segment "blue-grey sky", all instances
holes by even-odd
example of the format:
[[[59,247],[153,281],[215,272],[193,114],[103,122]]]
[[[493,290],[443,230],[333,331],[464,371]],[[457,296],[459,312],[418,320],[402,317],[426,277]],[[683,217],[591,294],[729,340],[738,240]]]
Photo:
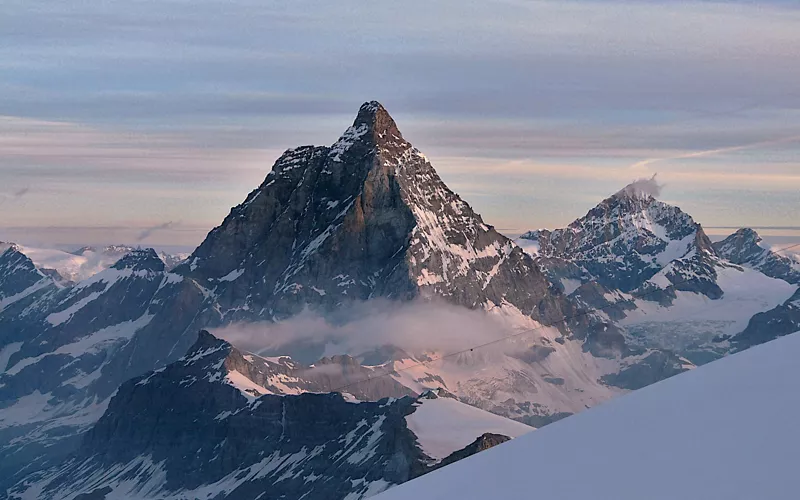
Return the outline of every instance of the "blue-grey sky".
[[[510,232],[564,225],[631,180],[657,172],[665,187],[662,198],[678,204],[706,226],[800,226],[800,4],[794,0],[761,2],[548,0],[363,2],[359,1],[172,0],[80,1],[4,0],[0,5],[0,237],[32,244],[132,243],[193,246],[262,180],[281,151],[300,144],[331,144],[349,124],[362,101],[378,99],[389,109],[406,137],[426,154],[445,180],[493,224]],[[790,230],[772,230],[776,234],[799,234]]]

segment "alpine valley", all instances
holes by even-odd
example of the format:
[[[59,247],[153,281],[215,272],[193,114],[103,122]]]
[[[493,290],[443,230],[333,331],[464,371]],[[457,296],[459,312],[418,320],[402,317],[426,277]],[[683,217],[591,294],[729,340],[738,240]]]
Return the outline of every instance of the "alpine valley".
[[[7,243],[0,257],[0,492],[9,498],[86,499],[120,498],[357,499],[369,496],[604,401],[726,355],[800,329],[800,262],[770,250],[752,229],[743,229],[713,244],[700,225],[680,209],[658,200],[655,180],[636,181],[605,200],[564,229],[530,231],[514,241],[499,233],[444,184],[424,155],[405,140],[384,107],[375,101],[362,104],[352,126],[330,147],[305,146],[285,151],[265,178],[185,260],[134,247],[105,261],[106,250],[84,249],[66,260]]]

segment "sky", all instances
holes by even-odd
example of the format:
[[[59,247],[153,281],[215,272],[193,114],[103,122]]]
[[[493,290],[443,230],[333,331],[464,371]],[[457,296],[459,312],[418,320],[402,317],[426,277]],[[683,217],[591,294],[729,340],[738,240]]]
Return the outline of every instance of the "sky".
[[[656,173],[664,188],[661,199],[679,205],[712,233],[725,234],[740,226],[755,226],[773,237],[800,241],[800,5],[797,1],[553,0],[364,2],[360,1],[167,0],[87,1],[4,0],[0,5],[0,238],[28,244],[61,246],[116,243],[192,248],[264,179],[278,155],[290,146],[333,143],[352,121],[361,102],[379,99],[390,112],[406,138],[425,153],[444,180],[489,222],[507,233],[565,225],[629,182]]]

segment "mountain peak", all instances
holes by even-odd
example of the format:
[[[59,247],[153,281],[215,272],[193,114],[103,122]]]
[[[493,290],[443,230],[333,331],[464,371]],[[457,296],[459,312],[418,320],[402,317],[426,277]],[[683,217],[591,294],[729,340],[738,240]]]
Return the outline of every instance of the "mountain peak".
[[[773,251],[769,245],[765,243],[756,231],[750,228],[741,228],[723,240],[714,243],[713,247],[719,256],[735,264],[745,266],[756,269],[767,276],[780,279],[793,284],[800,283],[800,266],[792,259]]]
[[[135,271],[149,271],[162,272],[166,269],[164,263],[153,248],[146,248],[144,249],[134,249],[127,253],[114,264],[112,268],[120,270],[125,269],[131,269]]]
[[[354,122],[354,126],[362,124],[372,125],[379,121],[389,120],[393,124],[395,123],[383,105],[377,101],[369,101],[362,104],[359,109],[358,113]]]
[[[741,228],[735,232],[733,236],[752,241],[757,243],[763,240],[758,233],[758,232],[751,228]]]
[[[354,121],[353,128],[369,131],[376,141],[383,138],[394,138],[402,139],[402,136],[394,120],[380,102],[376,101],[370,101],[362,104]]]
[[[0,255],[9,250],[13,252],[22,253],[22,247],[16,243],[10,242],[4,242],[0,241]]]

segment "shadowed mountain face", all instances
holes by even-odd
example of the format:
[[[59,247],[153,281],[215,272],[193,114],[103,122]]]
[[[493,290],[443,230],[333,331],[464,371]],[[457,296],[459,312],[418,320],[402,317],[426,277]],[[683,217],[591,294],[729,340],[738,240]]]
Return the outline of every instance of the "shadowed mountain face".
[[[509,240],[484,223],[477,214],[443,183],[425,157],[402,137],[391,117],[378,102],[363,104],[353,124],[332,147],[302,147],[284,152],[260,187],[230,213],[176,272],[211,284],[225,321],[240,319],[279,319],[294,315],[310,304],[328,311],[347,301],[384,297],[405,300],[417,297],[440,297],[452,303],[472,308],[507,302],[536,318],[560,320],[565,303],[552,296],[547,280],[529,258]]]
[[[15,245],[0,243],[0,312],[11,307],[15,303],[32,296],[38,296],[48,289],[55,288],[55,280],[38,270],[30,259],[22,253],[20,248]],[[0,333],[1,340],[4,333]]]
[[[339,362],[338,380],[329,363],[320,369],[323,376],[315,375],[312,367],[300,367],[286,358],[271,360],[242,352],[203,331],[186,356],[162,369],[124,383],[97,424],[86,434],[79,449],[64,463],[30,477],[24,489],[42,499],[72,498],[79,494],[91,498],[153,498],[170,499],[226,497],[240,499],[272,498],[353,499],[371,495],[429,471],[509,440],[509,436],[495,434],[470,436],[468,441],[451,445],[452,452],[441,462],[424,454],[426,439],[419,439],[409,428],[406,419],[424,406],[438,403],[433,392],[417,399],[389,378],[382,383],[396,385],[394,391],[400,398],[356,403],[346,401],[340,394],[314,393],[351,376],[355,362]],[[453,426],[470,425],[468,414],[482,411],[451,401],[446,407],[456,410],[443,415]],[[526,427],[486,413],[485,417],[496,426]],[[297,391],[298,395],[276,395]]]

